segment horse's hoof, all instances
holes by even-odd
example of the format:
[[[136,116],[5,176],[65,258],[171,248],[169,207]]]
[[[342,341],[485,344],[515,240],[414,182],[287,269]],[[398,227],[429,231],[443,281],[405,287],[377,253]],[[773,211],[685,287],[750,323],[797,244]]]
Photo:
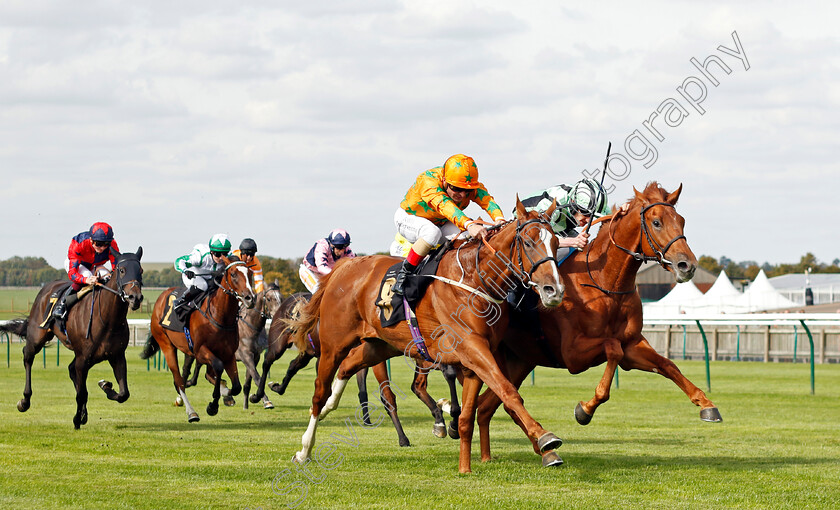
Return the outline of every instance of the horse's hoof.
[[[538,447],[541,452],[545,452],[549,450],[552,450],[562,445],[562,440],[551,432],[547,432],[538,439]]]
[[[255,404],[259,402],[261,398],[261,397],[256,394],[253,394],[249,396],[248,399],[250,402]]]
[[[433,432],[436,437],[441,438],[446,438],[447,435],[445,423],[444,425],[443,423],[439,424],[435,423],[433,427]]]
[[[455,421],[451,422],[448,428],[448,434],[451,439],[460,439],[460,437],[456,423],[454,422]]]
[[[177,407],[181,407],[185,404],[183,404],[183,399],[179,396],[178,396],[173,403],[173,406]]]
[[[235,399],[231,396],[226,396],[224,397],[223,398],[223,402],[225,406],[231,407],[235,405],[236,403]]]
[[[107,393],[113,389],[113,386],[111,382],[103,379],[98,382],[99,387],[105,392]]]
[[[266,410],[274,409],[274,406],[272,402],[268,400],[266,400],[263,405]]]
[[[82,415],[81,420],[81,424],[83,425],[87,424],[88,420],[88,414],[86,410],[85,410]]]
[[[193,423],[200,421],[200,417],[196,414],[198,413],[192,412],[194,413],[190,413],[188,417],[188,422]]]
[[[562,459],[554,450],[550,450],[543,453],[542,458],[542,467],[553,467],[560,466],[564,463]]]
[[[580,402],[576,406],[574,413],[576,421],[581,425],[585,425],[589,424],[592,418],[592,415],[588,414],[583,408]]]
[[[280,395],[284,394],[285,390],[281,385],[275,382],[270,382],[269,384],[269,388]]]
[[[305,464],[308,460],[308,458],[303,458],[302,452],[296,452],[293,456],[291,460],[292,462],[296,464],[301,465]]]
[[[186,381],[184,386],[187,388],[194,386],[197,383],[195,383],[191,381]]]
[[[17,404],[17,408],[19,412],[25,412],[29,409],[30,405],[30,402],[24,399],[21,399]]]
[[[406,437],[401,437],[403,438],[399,438],[399,446],[402,447],[410,447],[411,445],[409,439]]]
[[[217,402],[210,402],[207,406],[206,411],[209,416],[215,416],[218,412],[219,407]]]
[[[700,416],[701,420],[708,422],[721,422],[723,421],[718,409],[715,406],[710,408],[702,409],[700,412]]]

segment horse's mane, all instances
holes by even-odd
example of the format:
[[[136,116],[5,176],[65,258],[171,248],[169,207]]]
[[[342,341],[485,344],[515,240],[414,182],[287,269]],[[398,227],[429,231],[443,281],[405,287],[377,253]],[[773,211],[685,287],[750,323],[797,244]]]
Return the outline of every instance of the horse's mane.
[[[624,203],[629,204],[628,212],[633,209],[637,204],[640,205],[645,202],[651,203],[664,201],[670,193],[662,187],[657,181],[649,181],[644,189],[640,193],[644,201],[639,199],[635,194]],[[597,219],[592,222],[593,225],[600,222],[607,223],[622,216],[617,206],[613,205],[610,214],[601,218]],[[601,228],[596,237],[606,230]]]

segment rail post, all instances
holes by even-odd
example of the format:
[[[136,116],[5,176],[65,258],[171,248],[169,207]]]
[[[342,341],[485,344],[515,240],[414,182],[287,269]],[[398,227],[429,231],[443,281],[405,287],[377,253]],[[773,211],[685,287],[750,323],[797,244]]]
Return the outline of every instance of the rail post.
[[[815,392],[815,385],[814,348],[813,338],[809,328],[806,324],[804,320],[799,320],[805,330],[809,338],[810,348],[811,380],[811,394],[813,395]]]
[[[704,346],[707,387],[708,392],[711,393],[710,378],[710,373],[709,354],[708,343],[706,335],[702,326],[699,320],[695,320],[701,334]]]

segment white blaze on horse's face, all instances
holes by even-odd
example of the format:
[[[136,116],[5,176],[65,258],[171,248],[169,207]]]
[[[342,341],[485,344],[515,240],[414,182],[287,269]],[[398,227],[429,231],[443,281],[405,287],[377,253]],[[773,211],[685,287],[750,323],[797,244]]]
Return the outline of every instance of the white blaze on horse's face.
[[[248,276],[249,269],[243,264],[235,268],[235,269],[241,273],[244,279],[246,288],[248,292],[243,296],[238,296],[238,299],[243,303],[245,307],[249,309],[254,307],[256,300],[255,298],[256,294],[251,286],[251,282]]]
[[[543,226],[534,224],[527,227],[539,229],[537,242],[527,241],[524,244],[527,258],[534,264],[540,264],[533,272],[531,284],[536,286],[543,305],[547,307],[557,306],[561,303],[564,292],[564,286],[561,281],[555,259],[555,250],[552,246],[552,242],[556,242],[553,232]]]

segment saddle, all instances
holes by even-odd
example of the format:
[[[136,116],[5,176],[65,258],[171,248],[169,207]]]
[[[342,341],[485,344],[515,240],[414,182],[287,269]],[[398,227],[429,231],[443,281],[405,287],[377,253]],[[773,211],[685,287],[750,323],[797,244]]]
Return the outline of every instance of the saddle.
[[[212,289],[203,292],[177,310],[173,308],[175,301],[188,290],[184,287],[173,290],[166,302],[165,308],[159,323],[163,327],[168,330],[183,333],[188,323],[191,313],[199,308],[204,301],[211,295]]]
[[[53,312],[57,304],[68,291],[71,285],[71,282],[65,282],[58,286],[50,296],[48,304],[42,322],[38,325],[42,329],[49,329],[55,320],[53,316]],[[76,294],[79,300],[83,297],[94,289],[94,285],[88,285],[81,288]],[[64,331],[64,325],[60,323],[60,328]]]
[[[435,275],[443,254],[452,246],[452,241],[448,241],[441,246],[431,252],[414,274],[408,275],[404,288],[404,296],[397,296],[391,290],[396,280],[396,276],[402,265],[401,261],[388,268],[380,283],[379,298],[376,303],[380,310],[380,320],[383,327],[389,327],[405,320],[404,298],[412,308],[416,307],[433,279],[427,276]]]

